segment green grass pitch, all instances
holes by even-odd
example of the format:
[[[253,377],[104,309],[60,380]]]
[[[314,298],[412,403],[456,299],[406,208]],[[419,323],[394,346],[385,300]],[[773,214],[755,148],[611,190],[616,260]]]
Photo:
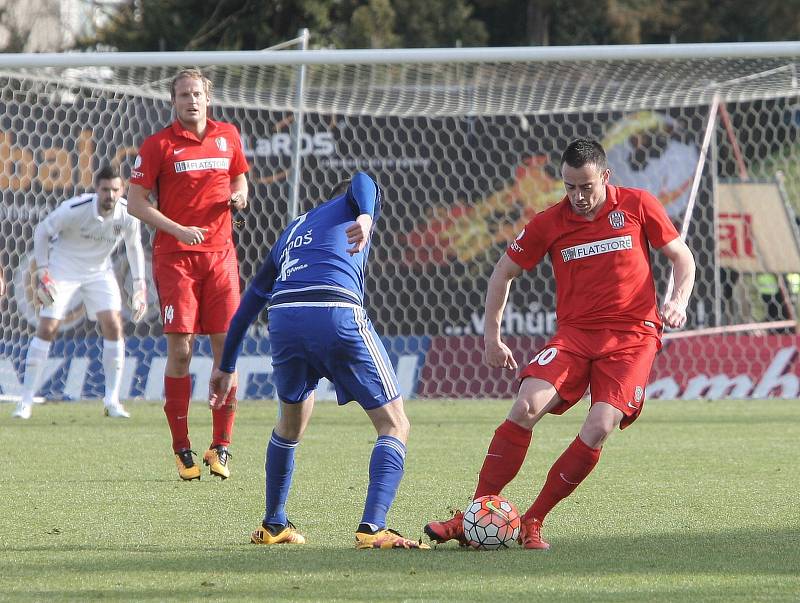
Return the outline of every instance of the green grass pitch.
[[[29,422],[11,420],[12,405],[0,405],[4,465],[0,477],[0,601],[242,601],[255,600],[308,601],[797,601],[800,597],[800,401],[794,400],[650,403],[633,427],[610,437],[596,471],[548,517],[543,533],[553,546],[550,552],[529,552],[516,547],[504,551],[478,552],[447,544],[430,551],[356,551],[352,535],[361,514],[374,431],[359,407],[319,403],[299,452],[288,514],[309,539],[305,547],[261,547],[248,544],[248,533],[258,525],[263,511],[263,454],[276,414],[275,402],[242,402],[232,449],[232,478],[222,483],[204,473],[201,482],[181,483],[175,471],[166,423],[158,403],[131,403],[131,421],[103,419],[100,402],[37,405]],[[412,427],[404,481],[389,517],[390,527],[417,538],[426,522],[467,504],[490,437],[509,409],[509,401],[411,401],[406,404]],[[548,417],[538,426],[523,471],[504,493],[524,512],[537,492],[550,465],[575,435],[587,410],[583,403],[562,417]],[[196,451],[201,454],[210,436],[210,412],[199,402],[191,408],[190,425]]]

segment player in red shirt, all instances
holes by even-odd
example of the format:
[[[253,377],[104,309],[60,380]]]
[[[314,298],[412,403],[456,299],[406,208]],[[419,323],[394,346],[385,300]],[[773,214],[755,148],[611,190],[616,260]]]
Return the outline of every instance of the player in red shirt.
[[[567,195],[562,201],[534,216],[496,265],[488,285],[484,342],[487,365],[512,370],[519,368],[509,348],[501,341],[500,326],[511,282],[549,254],[556,279],[558,331],[519,373],[519,391],[506,421],[497,428],[483,463],[474,498],[499,492],[516,476],[526,456],[534,427],[546,413],[561,414],[581,399],[589,386],[592,405],[577,437],[554,463],[536,500],[523,516],[520,543],[528,549],[549,549],[549,544],[541,538],[541,525],[549,511],[583,481],[597,464],[603,444],[616,427],[625,428],[637,418],[644,404],[645,389],[664,323],[674,329],[686,323],[686,307],[694,283],[695,261],[659,202],[647,191],[611,186],[604,148],[595,140],[579,139],[572,142],[562,156],[561,171]],[[674,291],[659,312],[649,254],[651,246],[659,250],[671,261],[674,273]],[[450,520],[429,523],[424,531],[437,543],[453,539],[464,543],[461,512]]]
[[[215,369],[218,364],[229,323],[240,299],[238,265],[232,237],[232,211],[247,208],[248,187],[246,176],[248,168],[237,127],[208,119],[207,110],[210,101],[211,83],[199,70],[182,70],[172,80],[171,95],[177,118],[170,126],[145,139],[133,166],[128,202],[129,212],[157,230],[153,245],[153,274],[159,296],[167,345],[167,361],[164,380],[165,412],[171,432],[179,475],[183,480],[200,479],[200,469],[193,460],[187,421],[191,389],[189,369],[196,334],[209,334]],[[212,473],[224,479],[229,477],[228,452],[236,408],[235,389],[224,405],[213,411],[213,430],[211,446],[203,458]],[[155,206],[147,200],[151,192],[158,198]]]

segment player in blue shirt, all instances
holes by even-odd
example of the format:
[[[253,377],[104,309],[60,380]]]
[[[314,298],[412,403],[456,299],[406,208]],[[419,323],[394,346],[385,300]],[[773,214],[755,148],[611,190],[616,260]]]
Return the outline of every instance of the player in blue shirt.
[[[294,469],[294,454],[313,411],[315,389],[323,376],[334,384],[340,406],[354,399],[364,408],[378,433],[369,464],[369,483],[363,516],[356,532],[356,548],[430,548],[386,528],[386,517],[402,477],[409,426],[395,374],[384,347],[364,309],[364,280],[373,225],[381,211],[381,195],[378,186],[366,173],[357,172],[345,191],[291,222],[280,237],[246,291],[229,327],[219,368],[213,372],[210,383],[210,403],[213,408],[226,399],[227,392],[238,383],[235,367],[245,332],[262,309],[269,303],[269,329],[274,381],[281,410],[266,451],[266,509],[262,525],[250,535],[255,544],[304,544],[305,538],[287,518],[285,508]]]

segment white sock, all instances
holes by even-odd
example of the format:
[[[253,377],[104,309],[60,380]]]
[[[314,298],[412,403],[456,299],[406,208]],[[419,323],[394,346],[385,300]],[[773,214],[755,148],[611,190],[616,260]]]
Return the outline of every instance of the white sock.
[[[104,406],[119,405],[119,397],[124,361],[124,357],[125,347],[123,339],[117,340],[110,340],[104,339],[103,344],[102,361],[105,378],[105,387]]]
[[[22,403],[26,405],[33,405],[33,399],[40,386],[39,382],[51,347],[51,342],[35,337],[34,337],[30,340],[25,362],[25,368],[22,393]]]

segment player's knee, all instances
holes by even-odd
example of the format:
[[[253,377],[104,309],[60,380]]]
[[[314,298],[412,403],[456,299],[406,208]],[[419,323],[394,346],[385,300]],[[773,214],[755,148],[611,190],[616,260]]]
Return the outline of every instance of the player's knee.
[[[36,337],[44,341],[54,341],[58,328],[58,323],[54,326],[50,325],[42,325],[41,322],[36,332]]]
[[[585,426],[581,430],[579,434],[580,439],[589,447],[595,449],[602,448],[606,441],[613,431],[604,429],[598,426]]]
[[[182,372],[188,371],[192,355],[189,347],[177,346],[169,350],[168,355],[168,363],[172,369]]]
[[[118,340],[122,338],[123,332],[121,321],[118,315],[109,317],[101,323],[101,330],[104,338],[110,340]]]
[[[597,417],[590,416],[584,424],[580,432],[581,439],[589,446],[593,448],[600,448],[615,430],[620,421],[615,421],[613,417],[607,416]]]
[[[508,416],[510,420],[527,429],[532,429],[545,413],[545,404],[535,398],[523,397],[519,397],[513,404]]]

